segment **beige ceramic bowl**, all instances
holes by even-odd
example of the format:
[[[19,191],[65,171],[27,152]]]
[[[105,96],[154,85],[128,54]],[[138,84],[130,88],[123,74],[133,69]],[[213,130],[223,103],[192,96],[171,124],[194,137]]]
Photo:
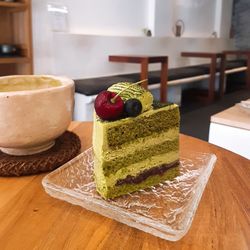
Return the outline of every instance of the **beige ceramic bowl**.
[[[29,155],[44,151],[53,146],[56,138],[60,136],[68,127],[72,119],[74,96],[74,82],[70,79],[62,77],[48,76],[36,76],[12,76],[0,77],[0,150],[8,154],[17,155]]]

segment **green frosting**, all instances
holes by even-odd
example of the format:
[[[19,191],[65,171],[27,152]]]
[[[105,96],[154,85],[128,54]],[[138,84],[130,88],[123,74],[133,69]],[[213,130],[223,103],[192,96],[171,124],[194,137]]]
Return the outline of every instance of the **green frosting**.
[[[107,89],[112,92],[118,93],[123,90],[125,90],[120,94],[119,94],[123,101],[127,101],[129,99],[135,98],[139,100],[142,104],[142,112],[144,112],[152,108],[153,101],[153,97],[151,93],[143,88],[137,84],[135,84],[127,82],[118,82]]]
[[[179,122],[180,118],[179,111],[178,107],[168,110],[163,109],[158,111],[157,113],[154,113],[149,116],[140,116],[133,118],[135,122],[127,123],[122,123],[112,127],[108,129],[107,134],[107,139],[109,147],[115,147],[123,144],[128,141],[132,141],[138,138],[149,136],[154,133],[159,132],[166,131],[171,128],[175,127],[179,128]]]
[[[157,147],[153,145],[144,149],[142,148],[135,150],[133,154],[125,154],[121,157],[117,156],[119,157],[114,158],[109,161],[105,161],[105,159],[102,163],[103,173],[105,176],[109,176],[111,174],[116,172],[120,169],[132,164],[135,163],[142,161],[147,158],[149,158],[153,156],[158,155],[172,151],[177,151],[179,147],[179,140],[177,137],[175,140],[171,141],[166,141],[161,144],[158,144]]]
[[[147,188],[158,184],[161,182],[168,180],[172,180],[177,176],[179,175],[179,168],[178,166],[172,168],[168,170],[162,175],[154,175],[150,176],[145,180],[137,184],[125,184],[118,186],[114,186],[110,187],[98,185],[99,184],[97,181],[97,190],[103,198],[108,199],[114,198],[119,196],[122,195],[130,193],[138,190]]]

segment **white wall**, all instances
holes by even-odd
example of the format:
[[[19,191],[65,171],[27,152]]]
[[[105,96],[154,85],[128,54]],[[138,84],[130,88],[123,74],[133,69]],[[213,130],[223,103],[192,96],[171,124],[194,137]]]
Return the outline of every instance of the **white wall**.
[[[232,16],[233,0],[222,0],[222,9],[221,16],[220,29],[219,36],[222,37],[229,37],[230,35],[230,30],[231,26]]]
[[[36,0],[32,0],[32,21],[33,43],[34,65],[34,74],[42,74],[44,73],[49,74],[54,74],[53,64],[54,66],[54,57],[52,49],[53,41],[53,33],[50,28],[50,24],[46,7],[46,1]]]
[[[174,19],[173,18],[173,10],[175,3],[175,1],[173,0],[167,0],[169,1],[163,0],[156,0],[155,4],[154,15],[154,32],[153,32],[155,36],[159,37],[173,36],[172,28]]]
[[[184,21],[185,25],[185,31],[183,35],[185,37],[210,37],[214,29],[215,12],[216,0],[175,0],[176,5],[174,8],[174,16],[175,20],[180,19]]]
[[[176,21],[180,19],[184,21],[185,25],[185,32],[183,33],[183,37],[211,37],[211,35],[215,30],[216,13],[218,13],[218,18],[221,19],[221,11],[225,15],[227,15],[228,10],[227,3],[224,3],[223,9],[224,10],[220,9],[216,12],[216,8],[219,6],[218,2],[223,0],[181,0],[149,0],[148,5],[150,8],[148,19],[150,24],[149,26],[151,29],[154,36],[166,37],[167,36],[174,37],[174,32],[173,32]],[[228,5],[232,5],[231,0],[229,0]],[[229,15],[231,15],[230,10],[229,11]]]
[[[64,0],[60,2],[63,2],[69,9],[70,31],[73,33],[96,34],[115,35],[122,35],[139,36],[143,35],[142,29],[147,26],[147,4],[145,4],[145,0],[125,0],[104,0]]]
[[[189,38],[159,37],[162,34],[172,32],[170,22],[166,22],[166,30],[165,27],[164,18],[171,18],[168,5],[162,0],[140,0],[134,1],[130,0],[126,1],[120,0],[106,0],[103,6],[101,0],[53,0],[53,2],[58,2],[67,5],[69,12],[69,28],[71,32],[67,33],[52,32],[46,5],[49,1],[33,0],[33,30],[34,52],[34,68],[36,74],[50,74],[67,75],[73,78],[84,78],[130,72],[139,72],[139,66],[134,64],[121,64],[108,62],[108,55],[113,54],[142,54],[169,55],[170,67],[175,67],[183,65],[194,64],[208,61],[180,57],[180,51],[218,51],[233,48],[233,41],[226,39],[196,38]],[[186,23],[187,27],[186,36],[192,34],[202,36],[202,34],[198,32],[201,27],[191,17],[195,16],[196,9],[196,5],[184,4],[189,1],[177,0],[179,12],[185,14],[184,19],[190,17]],[[148,38],[136,34],[141,32],[141,27],[155,25],[156,37]],[[197,5],[198,9],[206,8],[209,0],[192,0],[198,3],[205,1],[203,5]],[[90,34],[98,32],[104,35],[90,35],[85,33],[88,28]],[[207,18],[212,15],[210,10],[209,13],[203,16]],[[159,65],[153,65],[151,69],[158,69]],[[156,2],[153,9],[151,1]],[[194,33],[191,33],[191,27],[194,27]],[[169,0],[169,3],[174,3],[174,0]],[[85,34],[71,34],[80,32]],[[97,9],[94,3],[99,4]],[[102,12],[110,12],[107,14],[102,14]],[[204,18],[203,26],[206,23]],[[164,17],[164,13],[169,13]],[[106,19],[102,21],[101,17]],[[132,34],[136,36],[129,37]],[[161,10],[165,10],[161,14]]]
[[[233,42],[227,39],[211,39],[183,38],[155,38],[133,37],[122,37],[100,36],[81,35],[55,34],[54,37],[54,54],[56,59],[54,68],[55,70],[54,74],[65,74],[74,78],[84,78],[109,75],[122,73],[139,72],[140,70],[139,65],[137,64],[112,63],[108,62],[108,56],[111,54],[134,54],[165,55],[169,56],[170,67],[176,67],[182,65],[195,64],[201,62],[209,62],[206,60],[201,60],[193,58],[184,58],[180,56],[180,51],[220,51],[224,49],[228,49],[233,48]],[[158,69],[159,65],[156,64],[149,67],[152,69]]]

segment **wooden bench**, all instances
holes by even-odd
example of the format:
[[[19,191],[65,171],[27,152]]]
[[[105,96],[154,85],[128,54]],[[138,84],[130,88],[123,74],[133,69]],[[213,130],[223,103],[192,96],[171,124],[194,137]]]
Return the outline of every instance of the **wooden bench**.
[[[126,81],[130,82],[134,82],[139,81],[141,77],[139,73],[134,73],[130,74],[125,74],[85,79],[79,79],[75,80],[75,85],[76,91],[75,100],[76,106],[75,110],[74,119],[79,120],[90,120],[90,116],[92,117],[93,106],[93,102],[97,94],[102,91],[105,90],[113,84],[117,82]],[[168,71],[168,85],[169,87],[173,86],[174,87],[207,79],[210,77],[209,70],[209,64],[203,64],[199,65],[189,66],[170,69]],[[230,74],[246,70],[246,61],[242,60],[235,60],[227,62],[225,74]],[[152,91],[160,88],[161,72],[159,71],[150,71],[148,74],[148,89]],[[218,64],[216,68],[217,75],[220,71],[220,65]],[[172,94],[168,91],[169,92],[168,97]],[[84,117],[80,119],[79,117]]]
[[[148,79],[148,72],[149,64],[155,63],[159,63],[161,64],[160,83],[160,101],[162,102],[166,102],[167,100],[167,84],[168,76],[167,78],[168,72],[168,56],[164,56],[142,55],[111,55],[109,56],[109,60],[110,62],[127,63],[135,63],[140,64],[141,69],[140,76],[140,80],[143,80]],[[141,86],[147,89],[148,87],[148,81],[144,81]]]

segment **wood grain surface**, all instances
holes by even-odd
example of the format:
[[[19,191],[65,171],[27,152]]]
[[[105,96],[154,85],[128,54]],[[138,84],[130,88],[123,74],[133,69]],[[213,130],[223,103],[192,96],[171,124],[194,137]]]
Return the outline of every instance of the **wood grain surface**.
[[[12,56],[8,57],[0,57],[0,75],[2,76],[6,75],[27,74],[33,74],[33,60],[32,29],[31,24],[32,0],[19,0],[11,2],[5,1],[0,1],[0,44],[13,44],[17,45],[18,49],[18,55],[15,57]]]
[[[140,80],[143,80],[148,79],[148,75],[149,65],[151,63],[161,63],[161,69],[160,80],[161,78],[160,87],[160,98],[161,102],[165,102],[168,100],[167,97],[167,92],[168,72],[168,56],[164,55],[160,56],[146,55],[110,55],[109,57],[109,61],[111,62],[126,63],[139,63],[141,67],[140,78]],[[146,89],[148,88],[148,81],[145,81],[140,85]]]
[[[181,150],[193,149],[198,151],[215,153],[218,158],[216,165],[205,190],[189,232],[180,241],[170,242],[140,231],[74,205],[53,198],[46,194],[41,184],[41,180],[46,175],[14,178],[0,178],[0,249],[22,250],[33,249],[131,249],[179,249],[229,249],[240,250],[249,249],[250,243],[250,161],[240,156],[200,140],[180,135]],[[72,123],[70,128],[81,137],[83,150],[91,146],[92,123]]]
[[[211,122],[212,122],[229,126],[236,127],[242,129],[250,130],[250,109],[248,108],[241,107],[239,104],[236,104],[236,105],[218,113],[211,116]]]
[[[221,58],[220,65],[220,71],[224,71],[220,73],[220,77],[219,88],[220,95],[223,95],[224,92],[222,90],[224,82],[225,74],[225,57],[223,53],[215,52],[181,52],[181,56],[184,57],[195,57],[206,58],[210,59],[209,73],[210,77],[209,78],[208,89],[208,93],[206,97],[202,96],[200,97],[202,102],[208,103],[212,103],[214,100],[216,96],[215,89],[215,85],[217,66],[217,58]]]

